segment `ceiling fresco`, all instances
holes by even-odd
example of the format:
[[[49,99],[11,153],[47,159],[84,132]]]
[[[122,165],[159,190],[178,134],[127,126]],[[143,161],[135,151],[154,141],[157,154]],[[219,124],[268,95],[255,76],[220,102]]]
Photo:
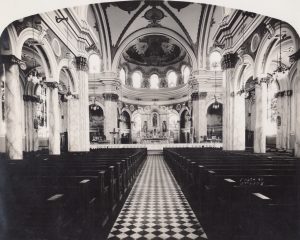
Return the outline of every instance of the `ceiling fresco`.
[[[123,52],[123,56],[126,61],[139,65],[152,66],[166,66],[174,64],[184,59],[186,55],[185,50],[174,40],[164,36],[160,35],[149,35],[138,39],[129,47]]]

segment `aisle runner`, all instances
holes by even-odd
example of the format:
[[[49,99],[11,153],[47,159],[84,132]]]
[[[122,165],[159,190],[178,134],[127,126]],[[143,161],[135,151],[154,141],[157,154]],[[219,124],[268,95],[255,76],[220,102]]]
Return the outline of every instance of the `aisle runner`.
[[[153,155],[148,157],[146,162],[124,206],[109,235],[108,239],[169,239],[207,239],[206,234],[195,216],[188,203],[161,155]]]

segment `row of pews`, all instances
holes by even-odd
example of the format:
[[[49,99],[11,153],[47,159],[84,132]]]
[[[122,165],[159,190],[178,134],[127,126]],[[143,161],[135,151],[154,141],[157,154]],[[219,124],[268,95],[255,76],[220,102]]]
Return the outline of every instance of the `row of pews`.
[[[147,149],[102,149],[92,151],[88,153],[67,153],[55,158],[43,153],[35,155],[21,161],[1,160],[1,182],[0,188],[4,193],[0,200],[2,212],[2,229],[1,239],[43,239],[47,240],[70,239],[93,239],[103,235],[108,222],[112,221],[116,210],[121,207],[135,180],[146,158]]]
[[[300,177],[299,160],[286,154],[255,154],[248,152],[234,152],[211,149],[188,149],[164,149],[164,156],[176,179],[186,194],[194,210],[208,234],[209,239],[217,240],[233,239],[280,240],[284,239],[293,240],[300,239]]]

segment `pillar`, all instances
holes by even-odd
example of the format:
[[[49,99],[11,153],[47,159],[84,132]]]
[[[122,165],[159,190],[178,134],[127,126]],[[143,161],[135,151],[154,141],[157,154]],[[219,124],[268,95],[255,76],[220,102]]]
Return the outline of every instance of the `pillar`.
[[[233,137],[233,133],[232,129],[234,128],[233,123],[233,111],[234,103],[232,94],[233,90],[233,87],[234,69],[237,59],[236,55],[231,53],[229,53],[224,55],[222,59],[223,79],[223,134],[223,149],[226,150],[232,150],[233,148],[233,140],[232,142]]]
[[[254,152],[257,153],[265,153],[266,151],[266,138],[267,116],[267,78],[260,78],[256,84],[255,87],[255,94],[256,98],[255,103],[256,118],[255,122],[254,139]]]
[[[296,64],[297,64],[297,76],[295,80],[296,81],[295,86],[295,93],[294,91],[295,97],[295,108],[294,110],[296,111],[295,126],[295,155],[296,157],[300,157],[300,117],[300,60],[298,60]]]
[[[105,122],[104,129],[105,135],[107,140],[110,140],[110,143],[114,143],[114,140],[112,134],[109,132],[112,132],[117,131],[118,123],[118,114],[117,107],[118,109],[117,103],[118,99],[118,95],[114,93],[104,93],[103,95],[104,99],[105,111]]]
[[[53,81],[54,82],[47,82],[46,84],[48,88],[47,87],[47,92],[49,104],[48,103],[49,109],[48,111],[49,115],[49,154],[52,155],[60,155],[60,112],[59,108],[58,87],[58,83]]]
[[[232,141],[232,146],[231,150],[245,150],[245,128],[246,130],[245,121],[245,96],[244,92],[237,92],[233,97],[233,103],[234,101],[233,108],[233,119],[232,136],[233,134]]]
[[[207,115],[206,102],[207,92],[195,92],[193,93],[192,94],[193,114],[193,123],[195,131],[196,142],[200,142],[203,141],[205,136],[207,136]]]
[[[88,88],[88,76],[87,69],[88,71],[87,60],[85,57],[80,56],[76,58],[76,62],[78,81],[78,96],[74,94],[73,98],[68,100],[68,150],[71,152],[86,152],[90,150],[89,141],[89,105],[88,93],[89,95]]]
[[[22,61],[18,59],[13,55],[2,55],[0,59],[1,59],[1,63],[5,63],[5,108],[6,112],[5,116],[6,126],[6,140],[5,138],[6,151],[8,155],[11,160],[19,160],[23,159],[23,151],[22,132],[23,134],[22,125],[22,118],[21,114],[20,107],[22,103],[21,98],[21,89],[19,77],[19,67],[22,63]]]
[[[2,99],[6,97],[2,95],[6,94],[5,93],[5,92],[1,90],[4,89],[5,85],[5,75],[4,77],[5,72],[4,71],[0,73],[0,152],[3,153],[5,152],[5,126],[4,117],[5,117],[3,113],[4,111],[2,104]],[[5,70],[4,69],[1,63],[1,67],[0,71],[3,70]],[[2,87],[3,85],[3,89]]]

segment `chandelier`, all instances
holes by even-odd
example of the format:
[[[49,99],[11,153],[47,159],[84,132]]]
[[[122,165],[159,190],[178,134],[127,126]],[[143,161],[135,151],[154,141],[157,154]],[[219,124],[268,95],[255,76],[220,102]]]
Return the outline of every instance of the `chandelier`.
[[[220,104],[217,99],[216,94],[216,70],[218,66],[217,62],[214,62],[212,65],[214,69],[214,75],[215,83],[215,87],[214,85],[215,89],[214,100],[215,100],[212,106],[212,108],[216,110],[220,108]]]
[[[283,39],[282,36],[282,23],[280,20],[279,31],[279,58],[277,60],[277,66],[275,70],[274,70],[272,75],[277,79],[279,78],[287,72],[290,68],[285,65],[282,61],[282,45],[281,43]]]

